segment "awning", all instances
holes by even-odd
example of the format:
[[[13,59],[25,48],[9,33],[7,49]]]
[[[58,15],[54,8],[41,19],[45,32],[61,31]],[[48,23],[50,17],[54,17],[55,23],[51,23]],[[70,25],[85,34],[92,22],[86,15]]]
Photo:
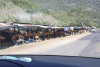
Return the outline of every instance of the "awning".
[[[11,26],[6,26],[4,27],[0,27],[0,30],[5,30],[13,27]]]
[[[14,35],[13,37],[24,37],[20,34],[16,34],[18,35]]]
[[[48,26],[40,25],[35,25],[33,26],[37,26],[41,28],[52,28],[52,26]]]
[[[76,27],[79,29],[85,29],[85,27]]]
[[[52,26],[39,26],[42,28],[52,28]]]
[[[55,26],[55,28],[53,25],[52,29],[62,29],[60,28],[64,29],[64,27],[59,27]]]
[[[13,26],[8,23],[0,23],[0,30],[5,30],[13,27],[15,26]]]
[[[58,27],[61,28],[65,28],[63,27]]]
[[[30,24],[14,24],[14,26],[21,29],[22,27],[23,30],[26,29],[32,28],[37,29],[38,27],[39,26],[35,26]]]
[[[52,27],[52,29],[58,28],[57,29],[60,27]]]
[[[69,28],[68,27],[64,27],[64,31],[68,31]]]

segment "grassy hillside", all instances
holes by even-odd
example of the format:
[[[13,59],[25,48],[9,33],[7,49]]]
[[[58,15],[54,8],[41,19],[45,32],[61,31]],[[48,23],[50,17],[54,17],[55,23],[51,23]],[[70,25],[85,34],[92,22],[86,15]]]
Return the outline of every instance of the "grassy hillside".
[[[100,26],[99,24],[100,22],[98,21],[96,21],[100,19],[100,0],[27,0],[33,2],[34,2],[42,8],[45,13],[50,14],[55,18],[63,23],[60,24],[65,25],[65,24],[68,25],[79,25],[77,26],[86,25],[94,26],[92,25],[99,26]],[[95,20],[96,18],[97,20]]]
[[[26,0],[7,0],[5,1],[11,2],[15,5],[22,8],[23,9],[28,12],[31,13],[37,10],[39,11],[41,9],[37,6],[39,5],[37,5],[33,2],[30,2]]]
[[[75,11],[71,10],[70,13],[68,13],[65,11],[60,11],[56,13],[52,14],[50,14],[58,20],[62,22],[62,25],[71,26],[75,26],[73,25],[80,26],[85,25],[94,26],[94,24],[97,28],[98,25],[94,18],[94,16],[93,16],[87,15],[90,13],[92,15],[92,13],[95,14],[92,12],[88,12],[90,11],[84,10],[76,9],[78,10],[73,10]]]
[[[25,0],[4,0],[2,1],[0,0],[0,7],[1,5],[0,10],[0,19],[1,17],[0,21],[2,22],[5,21],[9,22],[13,21],[18,22],[24,22],[29,23],[40,24],[44,24],[55,25],[59,24],[59,21],[58,21],[54,18],[51,16],[47,14],[43,14],[43,12],[39,10],[42,10],[35,4],[31,2],[31,3]],[[56,22],[58,24],[53,24]],[[26,3],[28,4],[25,4]]]
[[[0,10],[0,17],[1,19],[0,20],[1,22],[9,20],[12,21],[10,20],[15,20],[14,16],[16,13],[16,11],[20,11],[19,12],[23,10],[23,9],[20,8],[16,6],[11,2],[6,1],[2,0],[0,0],[0,7],[1,5]]]
[[[61,10],[57,3],[58,1],[59,4],[60,2],[60,0],[57,0],[57,2],[55,1],[52,0],[54,3],[53,2],[51,6],[49,6],[50,7],[54,5],[53,4],[58,7],[57,9],[59,10],[55,11],[57,10],[53,10],[56,9],[56,8],[57,7],[52,7],[55,8],[54,9],[49,8],[50,9],[43,7],[45,8],[40,8],[38,5],[33,2],[30,2],[26,0],[2,0],[4,1],[0,0],[0,7],[1,5],[0,9],[1,13],[0,14],[0,19],[1,17],[0,21],[10,21],[23,22],[37,24],[45,24],[49,25],[62,26],[67,26],[71,25],[71,26],[75,25],[77,26],[88,25],[93,26],[100,27],[99,22],[100,17],[99,13],[98,15],[97,12],[93,11],[80,9],[75,9],[71,8],[67,11],[69,12],[66,12],[66,9],[69,9],[67,8],[64,10],[63,11],[63,7]],[[47,0],[36,0],[40,2],[38,3],[42,3],[39,1],[43,1],[43,3],[45,3],[45,1],[47,2],[51,2],[52,1]],[[61,4],[64,4],[65,2],[66,1],[62,0]],[[67,7],[69,6],[68,5],[72,5],[72,6],[74,5],[75,7],[75,4],[67,4]],[[48,5],[50,4],[48,3],[49,4],[46,3],[48,7]],[[54,4],[55,2],[57,4]],[[46,5],[44,4],[42,4],[42,5]]]
[[[100,12],[100,0],[27,0],[33,2],[34,2],[42,8],[49,10],[50,12],[55,11],[64,10],[68,12],[69,11],[72,9],[78,9],[78,8],[90,10],[99,12],[100,14],[99,10]]]

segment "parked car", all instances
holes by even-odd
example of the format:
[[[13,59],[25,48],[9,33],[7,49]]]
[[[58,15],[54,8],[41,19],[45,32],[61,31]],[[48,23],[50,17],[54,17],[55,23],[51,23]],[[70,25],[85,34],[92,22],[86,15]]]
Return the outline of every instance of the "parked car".
[[[95,28],[91,28],[90,31],[91,32],[95,32]]]

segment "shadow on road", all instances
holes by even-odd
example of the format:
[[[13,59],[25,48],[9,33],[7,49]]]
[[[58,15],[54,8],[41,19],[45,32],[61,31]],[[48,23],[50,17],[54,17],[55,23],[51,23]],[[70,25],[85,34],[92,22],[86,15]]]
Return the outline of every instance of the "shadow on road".
[[[10,47],[15,46],[13,45],[11,46],[6,46],[0,47],[0,50],[6,49]]]

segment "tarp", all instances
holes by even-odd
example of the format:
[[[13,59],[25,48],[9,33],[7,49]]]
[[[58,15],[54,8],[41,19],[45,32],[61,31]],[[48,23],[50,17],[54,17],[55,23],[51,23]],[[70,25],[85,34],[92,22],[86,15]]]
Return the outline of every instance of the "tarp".
[[[6,26],[4,27],[0,27],[0,30],[5,30],[13,27],[11,26]]]
[[[85,29],[88,29],[88,27],[85,27]]]
[[[68,31],[68,27],[64,27],[64,31]]]
[[[52,26],[39,26],[42,28],[52,28]]]
[[[37,29],[39,27],[37,26],[26,26],[23,28],[27,29],[34,28],[32,29]]]
[[[52,26],[42,25],[35,25],[33,26],[37,26],[41,28],[52,28]]]

